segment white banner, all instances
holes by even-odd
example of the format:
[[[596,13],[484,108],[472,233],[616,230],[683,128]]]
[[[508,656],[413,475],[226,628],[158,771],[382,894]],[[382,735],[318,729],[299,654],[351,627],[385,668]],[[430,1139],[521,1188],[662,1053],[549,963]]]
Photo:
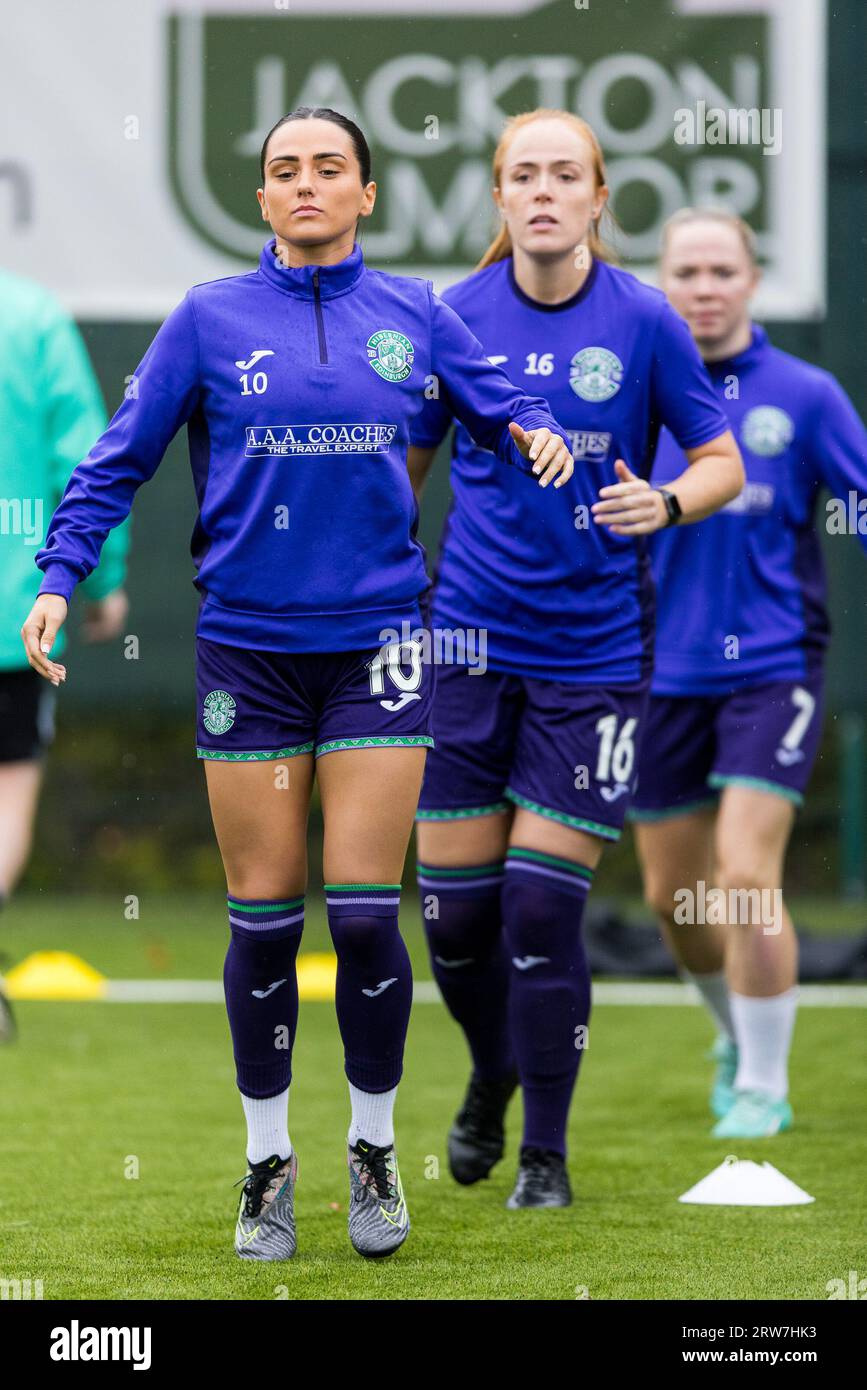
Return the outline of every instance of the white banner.
[[[739,211],[756,227],[765,271],[756,316],[789,319],[822,317],[825,303],[825,2],[818,0],[645,0],[626,9],[623,0],[338,0],[81,0],[42,0],[37,4],[5,4],[0,59],[0,265],[51,288],[78,318],[159,320],[198,282],[252,269],[271,230],[257,218],[258,150],[267,128],[296,104],[331,105],[358,120],[371,144],[378,190],[377,211],[363,233],[367,261],[393,271],[430,276],[439,288],[466,273],[491,237],[490,160],[506,115],[537,106],[567,107],[588,118],[603,142],[626,266],[650,281],[661,222],[680,205],[713,201]]]

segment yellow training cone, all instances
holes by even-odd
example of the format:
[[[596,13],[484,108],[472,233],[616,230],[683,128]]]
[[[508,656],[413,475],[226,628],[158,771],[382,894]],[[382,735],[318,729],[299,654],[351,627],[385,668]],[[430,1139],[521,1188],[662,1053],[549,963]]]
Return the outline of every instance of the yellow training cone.
[[[299,995],[300,1000],[330,1001],[334,999],[337,967],[337,959],[335,954],[328,952],[310,952],[301,954],[297,959],[297,975]]]
[[[90,1000],[104,998],[108,979],[78,956],[64,951],[38,951],[29,955],[4,976],[7,995],[14,1000]]]

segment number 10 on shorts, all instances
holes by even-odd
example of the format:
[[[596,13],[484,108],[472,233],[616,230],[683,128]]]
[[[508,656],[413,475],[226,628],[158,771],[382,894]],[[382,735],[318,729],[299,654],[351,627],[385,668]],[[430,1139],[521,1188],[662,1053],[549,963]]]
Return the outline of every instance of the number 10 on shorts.
[[[381,707],[395,713],[413,701],[421,699],[419,691],[422,678],[421,649],[419,643],[412,641],[401,643],[391,643],[382,648],[366,665],[369,675],[371,695],[382,696],[385,691],[385,674],[400,694],[398,699],[380,699]],[[409,654],[409,672],[403,670],[402,653],[405,649]]]

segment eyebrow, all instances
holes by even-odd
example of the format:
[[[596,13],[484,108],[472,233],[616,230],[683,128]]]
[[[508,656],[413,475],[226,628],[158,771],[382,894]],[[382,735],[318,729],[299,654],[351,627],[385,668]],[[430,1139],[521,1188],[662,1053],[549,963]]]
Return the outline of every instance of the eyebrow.
[[[567,165],[572,165],[581,168],[581,161],[576,159],[562,159],[553,162],[551,167],[561,167]],[[512,168],[535,168],[539,167],[537,163],[528,160],[524,160],[515,164]]]
[[[312,157],[317,160],[338,158],[345,160],[346,156],[339,152],[325,152],[316,154]],[[299,156],[295,155],[282,155],[274,157],[268,161],[269,165],[275,162],[299,162]]]

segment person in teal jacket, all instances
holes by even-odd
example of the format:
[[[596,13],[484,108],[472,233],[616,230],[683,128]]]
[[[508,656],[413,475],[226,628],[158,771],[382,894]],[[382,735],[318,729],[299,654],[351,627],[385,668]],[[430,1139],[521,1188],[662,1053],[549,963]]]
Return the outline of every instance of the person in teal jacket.
[[[74,322],[55,299],[37,283],[0,271],[0,646],[0,909],[13,890],[28,861],[45,753],[54,736],[54,710],[57,693],[30,668],[20,638],[20,614],[31,606],[43,577],[33,561],[69,477],[106,425],[105,408],[88,353]],[[85,641],[105,641],[120,635],[129,605],[123,589],[129,540],[129,524],[113,530],[103,549],[99,566],[81,586],[88,602],[83,623]],[[15,1034],[11,1011],[0,979],[0,1042]]]

